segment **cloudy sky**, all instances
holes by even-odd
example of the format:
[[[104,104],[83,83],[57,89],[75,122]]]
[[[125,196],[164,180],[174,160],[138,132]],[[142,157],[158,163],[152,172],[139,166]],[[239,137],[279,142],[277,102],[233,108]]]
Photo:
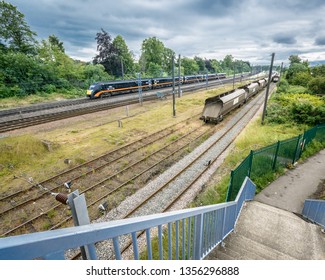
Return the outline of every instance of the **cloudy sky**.
[[[287,62],[288,55],[295,54],[310,61],[318,61],[325,60],[325,0],[187,0],[4,0],[14,5],[24,14],[27,22],[33,31],[37,32],[39,41],[54,33],[63,42],[67,54],[74,58],[90,62],[96,54],[96,34],[102,28],[113,37],[121,35],[137,59],[140,54],[142,41],[147,38],[155,36],[176,53],[188,57],[198,56],[205,58],[223,59],[225,55],[232,54],[235,59],[249,60],[253,65],[270,63],[271,53],[275,52],[275,63]]]

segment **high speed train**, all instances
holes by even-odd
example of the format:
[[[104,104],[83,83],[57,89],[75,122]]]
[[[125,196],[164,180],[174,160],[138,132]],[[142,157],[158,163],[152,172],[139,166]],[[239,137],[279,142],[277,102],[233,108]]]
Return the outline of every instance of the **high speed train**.
[[[173,78],[169,77],[162,77],[160,78],[144,78],[140,80],[124,80],[118,81],[98,82],[93,84],[88,88],[87,92],[87,96],[91,99],[96,98],[100,98],[106,96],[111,96],[117,94],[137,92],[141,88],[142,90],[159,89],[157,88],[171,87],[173,83]],[[213,73],[215,74],[199,75],[183,76],[179,77],[175,77],[175,83],[188,84],[210,80],[215,80],[227,78],[225,73]]]

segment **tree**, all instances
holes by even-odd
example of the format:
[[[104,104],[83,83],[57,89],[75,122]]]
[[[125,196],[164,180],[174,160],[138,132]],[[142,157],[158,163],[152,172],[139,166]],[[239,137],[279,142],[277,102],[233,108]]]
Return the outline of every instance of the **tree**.
[[[65,52],[64,45],[63,47],[63,42],[60,41],[59,38],[54,35],[50,35],[48,39],[50,44],[52,47],[56,46],[60,52],[61,51],[63,53]]]
[[[231,69],[233,69],[234,63],[234,59],[232,55],[226,55],[223,60],[222,62],[222,66],[224,70]]]
[[[297,64],[301,63],[301,58],[297,55],[291,55],[289,56],[290,66],[294,64],[295,63],[299,63]]]
[[[292,63],[288,69],[286,76],[286,80],[287,79],[289,83],[293,83],[294,79],[297,74],[302,72],[309,73],[309,69],[305,64],[301,63]]]
[[[7,3],[3,1],[0,1],[0,44],[2,49],[7,49],[28,54],[29,53],[35,53],[35,47],[36,41],[33,36],[37,36],[35,32],[31,31],[24,18],[24,15],[18,11],[16,7],[11,4]]]
[[[128,47],[125,41],[121,35],[118,35],[113,41],[113,46],[115,49],[117,53],[118,58],[116,59],[122,63],[123,63],[123,69],[124,73],[128,74],[129,73],[133,73],[134,69],[134,62],[133,55],[131,51],[129,51]],[[116,71],[119,72],[121,74],[122,71]],[[122,69],[122,67],[119,68]]]
[[[157,65],[163,66],[165,48],[163,43],[155,37],[151,37],[144,40],[142,43],[141,51],[142,51],[140,60],[142,65],[142,67],[144,70],[148,69],[150,63],[153,63]]]
[[[205,63],[205,61],[201,58],[196,56],[195,55],[194,60],[197,64],[199,67],[199,71],[200,73],[204,73],[206,72]]]
[[[317,66],[316,66],[311,69],[312,75],[314,77],[319,77],[317,76],[324,77],[325,77],[325,64]]]
[[[96,55],[93,61],[94,64],[101,64],[104,66],[105,70],[108,74],[112,75],[116,74],[118,67],[120,70],[120,63],[118,60],[118,52],[114,46],[111,37],[105,30],[101,29],[101,31],[96,34],[97,47],[98,55]]]
[[[185,57],[184,56],[181,60],[181,64],[184,69],[184,75],[188,75],[197,74],[199,70],[199,66],[194,59],[189,58]]]

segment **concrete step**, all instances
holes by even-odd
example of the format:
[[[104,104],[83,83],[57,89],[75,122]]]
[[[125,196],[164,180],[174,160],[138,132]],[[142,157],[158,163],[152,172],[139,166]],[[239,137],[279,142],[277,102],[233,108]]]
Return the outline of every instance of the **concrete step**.
[[[270,247],[264,245],[251,239],[234,232],[228,240],[225,240],[227,249],[227,245],[234,250],[241,252],[241,259],[249,259],[256,260],[260,259],[275,260],[289,260],[294,258],[289,255],[280,252]]]
[[[243,209],[234,231],[223,242],[224,246],[218,246],[210,257],[214,256],[219,259],[223,257],[238,259],[238,260],[245,259],[256,260],[261,259],[278,260],[287,259],[285,260],[296,259],[325,259],[325,235],[321,232],[321,228],[316,225],[308,223],[294,214],[253,200],[252,202],[246,203]]]

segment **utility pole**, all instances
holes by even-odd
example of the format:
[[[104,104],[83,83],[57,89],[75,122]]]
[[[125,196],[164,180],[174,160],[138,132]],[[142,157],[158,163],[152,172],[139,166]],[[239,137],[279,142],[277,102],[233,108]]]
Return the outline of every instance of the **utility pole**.
[[[269,92],[269,89],[271,81],[273,66],[274,59],[275,53],[272,53],[271,65],[270,65],[268,81],[265,97],[264,107],[263,110],[262,121],[262,125],[264,125],[264,120],[266,112],[268,96]]]
[[[283,68],[283,63],[282,61],[279,75],[279,79],[278,84],[279,84],[281,79]]]
[[[179,80],[178,85],[178,96],[180,99],[181,95],[181,56],[179,53],[178,62],[178,76]]]
[[[172,91],[173,97],[173,117],[176,117],[176,111],[175,96],[175,75],[174,71],[175,69],[174,54],[172,57],[172,78],[173,82],[172,85],[173,93]]]
[[[121,57],[121,66],[122,76],[122,80],[124,80],[124,69],[123,60]]]
[[[234,64],[233,75],[233,88],[234,90],[235,78],[235,62],[234,60]]]
[[[141,77],[141,73],[138,73],[138,90],[139,102],[142,106],[143,103],[142,92],[142,84]]]

